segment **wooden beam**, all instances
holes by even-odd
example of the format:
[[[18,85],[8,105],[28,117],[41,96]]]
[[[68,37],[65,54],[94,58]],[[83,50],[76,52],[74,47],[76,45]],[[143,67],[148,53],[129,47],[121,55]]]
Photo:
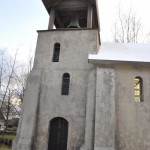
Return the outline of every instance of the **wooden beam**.
[[[50,8],[54,7],[60,4],[63,0],[42,0],[43,2],[43,3],[47,9]]]
[[[92,23],[92,27],[96,27],[94,14],[93,12]]]
[[[57,12],[55,12],[55,16],[57,16],[55,18],[59,26],[59,28],[64,28],[64,25],[62,21]]]
[[[67,9],[74,10],[78,10],[87,9],[88,5],[89,4],[85,1],[77,0],[68,0],[64,1],[57,6],[56,9],[63,10],[69,10]]]
[[[50,15],[49,23],[48,28],[48,30],[53,29],[55,17],[55,9],[53,8],[51,8]]]
[[[92,28],[92,22],[93,18],[92,20],[93,16],[93,8],[91,3],[89,2],[88,6],[87,19],[87,28]]]

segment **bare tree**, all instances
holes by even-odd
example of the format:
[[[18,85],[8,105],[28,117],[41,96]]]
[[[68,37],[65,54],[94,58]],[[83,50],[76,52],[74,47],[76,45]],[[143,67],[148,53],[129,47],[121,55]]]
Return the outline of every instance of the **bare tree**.
[[[16,92],[16,97],[17,95],[18,99],[22,100],[20,101],[23,102],[24,94],[26,86],[27,78],[32,68],[33,62],[31,57],[29,60],[29,63],[25,65],[20,66],[19,73],[15,73],[15,77],[14,75],[17,87]]]
[[[2,108],[2,112],[5,118],[5,125],[6,127],[3,133],[4,136],[7,131],[8,127],[8,123],[9,119],[16,118],[20,115],[18,108],[17,109],[16,104],[15,106],[13,101],[12,103],[12,99],[14,101],[15,96],[14,91],[9,89],[7,93],[7,95],[4,102],[3,103]]]
[[[9,57],[7,57],[5,51],[0,51],[0,92],[0,104],[1,102],[0,108],[5,118],[5,122],[6,128],[4,132],[4,134],[6,133],[7,129],[8,120],[14,118],[19,117],[20,113],[20,109],[19,105],[23,100],[25,88],[26,86],[27,77],[31,70],[32,66],[32,59],[31,57],[28,64],[23,64],[17,63],[17,54],[18,50],[17,50],[13,59],[12,59]],[[19,102],[20,100],[20,103]]]
[[[4,56],[5,58],[5,50],[1,50],[0,53],[0,94],[1,92],[2,88],[2,84],[4,77],[5,72],[6,73],[5,61]]]
[[[136,15],[136,12],[135,14],[131,8],[129,11],[125,12],[123,12],[123,8],[122,10],[120,6],[119,7],[118,12],[118,16],[114,24],[113,31],[113,38],[115,42],[128,43],[137,43],[139,39],[140,33],[142,27],[141,23],[140,18],[139,19]]]
[[[8,70],[6,74],[5,73],[5,78],[3,86],[3,93],[2,100],[1,109],[3,107],[3,103],[4,103],[6,97],[9,90],[12,85],[14,76],[15,69],[16,61],[17,52],[16,52],[14,60],[13,59],[12,65],[7,63],[7,70]]]

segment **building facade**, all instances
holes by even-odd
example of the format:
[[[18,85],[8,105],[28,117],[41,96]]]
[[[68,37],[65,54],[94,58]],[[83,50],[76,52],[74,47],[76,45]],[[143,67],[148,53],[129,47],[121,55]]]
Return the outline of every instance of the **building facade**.
[[[96,148],[99,150],[103,149],[104,144],[104,149],[109,150],[110,147],[114,147],[111,149],[120,150],[148,150],[150,147],[150,124],[149,122],[150,116],[149,112],[150,108],[150,71],[149,67],[150,63],[150,55],[149,57],[150,49],[150,45],[136,44],[111,44],[106,43],[101,45],[99,53],[89,55],[89,62],[96,66],[96,90],[95,129],[95,140],[94,148],[98,147]]]
[[[13,143],[13,150],[142,150],[149,150],[150,144],[150,113],[150,102],[149,98],[150,82],[149,58],[144,61],[136,60],[120,59],[123,54],[117,55],[119,51],[108,53],[107,49],[101,48],[100,44],[98,8],[96,0],[42,0],[50,16],[48,30],[42,31],[38,31],[38,37],[33,70],[31,72],[28,78],[24,101],[22,114],[20,120],[16,138]]]

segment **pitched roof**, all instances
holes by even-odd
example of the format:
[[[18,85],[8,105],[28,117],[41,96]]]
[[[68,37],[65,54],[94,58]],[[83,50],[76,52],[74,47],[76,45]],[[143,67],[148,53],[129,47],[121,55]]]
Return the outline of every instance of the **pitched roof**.
[[[150,64],[150,44],[139,44],[131,43],[133,44],[125,43],[103,43],[100,47],[99,52],[96,54],[90,54],[89,57],[89,62],[98,63],[106,64],[111,63],[119,63],[123,62],[134,63],[145,63]]]
[[[50,7],[58,5],[58,4],[63,2],[65,0],[42,0],[43,4],[45,5],[46,9],[50,8]],[[97,0],[89,0],[93,5],[96,5],[97,4]],[[86,1],[88,0],[85,0]],[[82,0],[82,1],[83,1],[83,0]]]

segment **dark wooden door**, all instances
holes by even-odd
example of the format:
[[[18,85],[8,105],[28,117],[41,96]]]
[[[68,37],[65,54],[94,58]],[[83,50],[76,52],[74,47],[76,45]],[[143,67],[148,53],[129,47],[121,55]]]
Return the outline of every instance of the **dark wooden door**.
[[[59,117],[57,118],[53,118],[55,119],[51,120],[49,130],[49,139],[48,150],[67,150],[67,146],[68,130],[68,122],[64,119]]]

